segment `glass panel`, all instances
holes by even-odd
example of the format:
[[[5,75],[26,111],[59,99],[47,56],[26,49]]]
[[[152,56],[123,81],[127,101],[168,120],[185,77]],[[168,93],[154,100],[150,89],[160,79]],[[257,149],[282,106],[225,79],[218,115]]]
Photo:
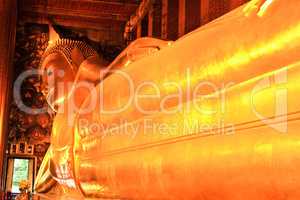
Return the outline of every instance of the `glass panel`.
[[[28,172],[29,164],[29,160],[27,159],[14,159],[13,177],[12,184],[12,192],[15,193],[19,193],[19,182],[23,180],[28,180],[29,176]]]

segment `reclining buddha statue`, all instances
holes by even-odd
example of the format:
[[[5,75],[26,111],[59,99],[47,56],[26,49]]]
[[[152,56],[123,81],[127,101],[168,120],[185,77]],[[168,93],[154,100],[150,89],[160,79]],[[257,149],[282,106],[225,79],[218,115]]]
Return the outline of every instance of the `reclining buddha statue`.
[[[300,199],[300,171],[300,106],[299,102],[300,86],[298,82],[300,75],[300,0],[253,0],[239,8],[173,42],[149,38],[138,39],[130,44],[110,65],[89,46],[83,42],[66,39],[51,39],[41,63],[43,74],[42,80],[48,92],[48,102],[56,111],[51,138],[51,145],[44,159],[36,180],[35,191],[52,199],[65,197],[73,199],[109,199],[144,200],[148,199],[226,200],[241,200]]]

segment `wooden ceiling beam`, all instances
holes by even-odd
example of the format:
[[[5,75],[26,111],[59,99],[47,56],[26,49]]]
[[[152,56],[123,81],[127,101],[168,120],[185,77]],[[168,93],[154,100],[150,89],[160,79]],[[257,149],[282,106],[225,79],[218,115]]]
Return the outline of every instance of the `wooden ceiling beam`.
[[[138,4],[126,3],[117,3],[107,1],[75,0],[47,0],[49,1],[41,0],[19,0],[19,10],[22,11],[22,10],[36,12],[46,12],[52,14],[60,14],[64,13],[67,15],[81,15],[96,16],[94,17],[100,16],[100,17],[104,14],[110,14],[110,15],[130,17],[131,14],[134,13],[138,6]]]
[[[21,21],[44,24],[47,24],[49,18],[53,19],[59,25],[83,28],[102,29],[106,26],[115,29],[115,27],[123,27],[123,23],[126,22],[135,11],[138,7],[138,4],[128,3],[124,3],[112,1],[79,0],[47,0],[49,1],[41,0],[18,0],[19,12],[19,18]]]
[[[35,23],[43,24],[47,24],[49,18],[53,19],[57,24],[71,27],[92,29],[101,30],[105,29],[112,30],[119,30],[120,28],[124,28],[124,23],[126,22],[139,6],[138,4],[128,3],[123,3],[119,1],[114,0],[114,1],[83,0],[19,0],[18,2],[19,18],[21,21]]]
[[[62,26],[78,28],[90,29],[107,31],[111,30],[112,31],[120,31],[122,32],[125,25],[125,22],[108,19],[99,19],[83,17],[73,16],[65,16],[51,15],[51,19],[57,24]],[[30,13],[23,12],[23,15],[18,19],[22,22],[27,23],[48,24],[49,22],[48,18],[49,16],[40,15],[36,13]]]
[[[62,16],[77,17],[93,19],[100,19],[111,20],[122,21],[126,21],[128,20],[128,16],[123,14],[117,13],[102,12],[90,10],[74,9],[69,9],[57,7],[49,7],[45,8],[41,6],[35,6],[30,8],[28,7],[24,7],[20,10],[21,16],[25,14],[23,13],[34,13],[43,16],[54,16],[52,15]]]
[[[25,15],[29,13],[33,13],[37,15],[39,15],[43,17],[48,16],[48,17],[55,16],[78,17],[76,18],[80,17],[84,19],[107,20],[124,21],[124,22],[128,20],[128,18],[127,16],[116,13],[98,13],[88,12],[83,12],[79,10],[78,11],[74,10],[68,10],[57,8],[48,8],[46,12],[45,9],[38,8],[33,10],[27,9],[29,10],[24,9],[20,11],[21,17],[20,15],[21,18]]]

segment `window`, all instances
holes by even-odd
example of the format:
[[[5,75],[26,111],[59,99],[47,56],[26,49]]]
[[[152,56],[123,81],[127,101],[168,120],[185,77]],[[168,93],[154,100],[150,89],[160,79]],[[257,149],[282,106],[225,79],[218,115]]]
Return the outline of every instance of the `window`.
[[[28,181],[30,185],[30,189],[28,190],[32,191],[36,171],[35,168],[35,158],[33,157],[9,157],[8,160],[7,172],[6,179],[6,191],[9,191],[13,193],[19,193],[19,185],[20,181],[24,180]]]
[[[29,159],[14,159],[13,174],[12,184],[12,188],[11,192],[14,193],[18,193],[19,191],[19,182],[23,180],[28,180],[29,176]]]

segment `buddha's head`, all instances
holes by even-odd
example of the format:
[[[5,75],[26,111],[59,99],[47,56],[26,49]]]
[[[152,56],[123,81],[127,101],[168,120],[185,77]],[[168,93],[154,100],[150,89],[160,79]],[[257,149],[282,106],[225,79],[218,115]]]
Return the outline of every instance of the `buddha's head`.
[[[49,105],[55,110],[61,105],[62,105],[72,90],[74,83],[80,79],[82,80],[84,76],[89,80],[95,81],[100,78],[97,76],[97,72],[101,70],[101,66],[103,66],[103,63],[96,52],[93,49],[83,42],[79,41],[75,41],[67,39],[59,39],[53,42],[50,40],[49,45],[44,54],[40,66],[41,71],[42,69],[42,84],[43,92],[46,96]]]

